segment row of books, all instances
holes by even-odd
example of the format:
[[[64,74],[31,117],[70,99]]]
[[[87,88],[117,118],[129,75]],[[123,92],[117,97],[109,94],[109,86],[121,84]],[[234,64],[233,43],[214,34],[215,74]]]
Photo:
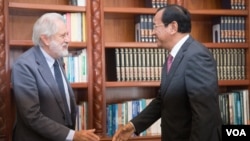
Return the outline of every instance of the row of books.
[[[85,102],[81,102],[77,107],[77,111],[76,122],[75,130],[76,130],[78,131],[87,129],[88,125],[87,124],[87,119],[88,121],[87,116],[87,112],[88,114],[87,109],[88,109],[87,107],[88,105],[86,101],[83,101]]]
[[[114,61],[115,77],[114,75],[116,81],[160,81],[161,77],[162,65],[164,63],[168,53],[167,50],[160,48],[116,48],[114,51]],[[213,55],[217,63],[217,68],[218,80],[242,80],[246,79],[246,50],[242,48],[238,48],[223,48],[209,49]],[[86,49],[85,49],[71,53],[68,57],[64,57],[65,69],[67,77],[70,82],[87,82],[87,60]],[[18,50],[10,51],[10,67],[11,67],[13,62],[19,55],[23,53],[23,50]]]
[[[153,99],[138,99],[140,100],[135,100],[129,101],[122,103],[108,105],[106,109],[107,116],[106,125],[106,131],[107,136],[113,136],[115,132],[119,127],[128,123],[131,119],[139,114]],[[158,119],[155,123],[151,125],[148,129],[141,133],[140,136],[149,135],[160,135],[161,133],[160,125],[161,119]]]
[[[162,68],[162,64],[164,63],[167,56],[167,50],[159,48],[148,48],[144,49],[142,48],[117,48],[115,49],[116,59],[116,67],[117,81],[159,81],[160,79]]]
[[[223,0],[221,1],[222,3],[222,8],[228,9],[243,10],[246,8],[246,0]]]
[[[68,81],[72,83],[73,82],[87,82],[87,56],[86,49],[83,49],[78,51],[72,52],[71,52],[69,56],[65,57],[63,57],[64,65],[65,72],[67,77]]]
[[[214,18],[214,23],[212,27],[213,37],[213,42],[218,43],[244,43],[245,41],[245,17],[239,16],[222,16],[215,19]]]
[[[135,41],[138,42],[156,42],[156,37],[152,35],[153,29],[154,28],[153,25],[153,15],[151,14],[140,14],[142,15],[137,15],[135,21]]]
[[[69,55],[67,57],[63,57],[64,64],[64,68],[66,75],[67,78],[69,82],[87,82],[87,56],[86,49],[81,49],[83,50],[74,51],[70,51]],[[19,49],[19,48],[14,50],[10,50],[10,54],[9,52],[10,58],[10,67],[11,69],[14,62],[25,50],[21,48]]]
[[[217,63],[217,67],[218,79],[221,80],[244,80],[246,77],[246,71],[245,64],[246,66],[245,59],[246,59],[245,54],[246,53],[245,49],[230,48],[226,49],[210,49]]]
[[[116,71],[116,75],[117,81],[160,81],[161,77],[162,66],[165,61],[168,54],[167,50],[159,48],[115,48]],[[246,77],[245,58],[246,60],[245,53],[245,49],[239,48],[229,48],[227,49],[209,49],[213,55],[217,63],[217,71],[219,80],[244,80]]]
[[[249,106],[249,94],[248,90],[236,90],[234,91],[220,94],[219,97],[219,103],[221,115],[223,123],[223,124],[238,125],[249,125],[250,123]]]
[[[67,13],[63,15],[66,21],[67,28],[69,32],[70,41],[77,42],[86,42],[86,13]]]
[[[239,16],[221,16],[214,19],[213,20],[212,30],[213,34],[213,42],[216,43],[244,43],[246,38],[245,31],[245,17]],[[137,15],[135,19],[135,41],[138,42],[156,42],[156,38],[152,35],[153,29],[154,31],[153,22],[153,15],[149,14],[140,14],[142,15]]]
[[[219,103],[220,111],[223,123],[223,124],[238,125],[249,125],[250,123],[249,104],[249,94],[248,90],[236,90],[227,93],[223,93],[219,94]],[[138,115],[153,99],[138,99],[140,100],[135,100],[129,101],[122,103],[108,105],[106,109],[107,116],[106,125],[106,132],[107,136],[113,136],[116,130],[121,126],[127,124],[130,120]],[[147,135],[145,136],[152,135],[161,135],[160,126],[161,119],[159,119],[146,130],[140,134],[142,136]]]
[[[159,8],[167,5],[168,0],[145,0],[145,4],[146,2],[145,6],[151,8]]]

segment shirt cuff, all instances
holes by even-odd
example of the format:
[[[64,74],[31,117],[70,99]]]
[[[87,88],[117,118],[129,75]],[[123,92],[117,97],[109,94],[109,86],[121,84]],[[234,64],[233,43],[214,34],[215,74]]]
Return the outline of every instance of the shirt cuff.
[[[75,132],[74,130],[70,130],[67,136],[65,141],[73,141],[73,139]]]

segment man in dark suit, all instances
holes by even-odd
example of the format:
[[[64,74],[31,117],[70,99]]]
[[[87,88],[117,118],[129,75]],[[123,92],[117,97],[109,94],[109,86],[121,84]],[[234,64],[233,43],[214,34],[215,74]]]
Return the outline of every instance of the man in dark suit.
[[[138,116],[134,118],[127,124],[117,130],[112,141],[126,141],[133,133],[138,134],[146,129],[161,117],[161,141],[219,141],[221,138],[221,120],[218,102],[218,85],[216,63],[212,55],[207,48],[190,36],[191,28],[191,20],[189,11],[182,7],[177,5],[168,5],[168,6],[158,9],[154,18],[154,29],[153,33],[156,37],[158,47],[162,47],[168,50],[171,60],[166,61],[162,70],[162,76],[159,94],[157,96]]]
[[[55,13],[46,13],[39,18],[34,25],[32,39],[35,46],[31,48],[20,56],[16,61],[12,69],[12,81],[14,93],[14,97],[17,111],[16,116],[16,122],[13,134],[13,140],[16,141],[85,141],[98,141],[99,137],[94,134],[94,129],[78,131],[75,131],[76,109],[77,108],[72,88],[66,78],[59,59],[68,54],[68,47],[69,37],[65,21],[62,15]],[[62,78],[58,82],[57,78]]]

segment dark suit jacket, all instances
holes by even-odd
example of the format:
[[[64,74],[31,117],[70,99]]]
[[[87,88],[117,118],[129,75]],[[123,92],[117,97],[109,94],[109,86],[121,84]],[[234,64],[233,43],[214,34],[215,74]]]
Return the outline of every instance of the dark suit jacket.
[[[221,120],[218,102],[218,85],[216,63],[212,55],[206,47],[196,41],[190,36],[180,49],[175,57],[171,67],[170,72],[166,75],[166,62],[163,66],[161,84],[158,96],[136,117],[131,121],[135,126],[137,134],[148,128],[151,124],[161,117],[161,125],[162,141],[218,141],[220,136]]]
[[[58,89],[57,84],[45,59],[39,47],[36,46],[23,53],[13,66],[12,73],[12,81],[14,93],[15,102],[17,111],[16,116],[17,118],[14,132],[13,133],[13,140],[18,141],[64,141],[69,131],[71,129],[65,126],[65,110],[63,105],[63,101]],[[74,125],[75,127],[76,109],[76,105],[74,95],[72,89],[70,85],[67,80],[71,102],[71,113]]]

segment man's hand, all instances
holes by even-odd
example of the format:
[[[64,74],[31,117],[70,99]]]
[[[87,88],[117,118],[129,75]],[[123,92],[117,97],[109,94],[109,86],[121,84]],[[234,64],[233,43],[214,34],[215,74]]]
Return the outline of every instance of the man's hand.
[[[73,136],[73,141],[98,141],[100,140],[99,136],[98,136],[94,133],[95,129],[90,129],[92,130],[87,130],[75,131],[74,138]]]
[[[129,123],[119,128],[116,132],[112,139],[112,141],[127,141],[135,131],[134,125],[133,124],[129,122]]]

